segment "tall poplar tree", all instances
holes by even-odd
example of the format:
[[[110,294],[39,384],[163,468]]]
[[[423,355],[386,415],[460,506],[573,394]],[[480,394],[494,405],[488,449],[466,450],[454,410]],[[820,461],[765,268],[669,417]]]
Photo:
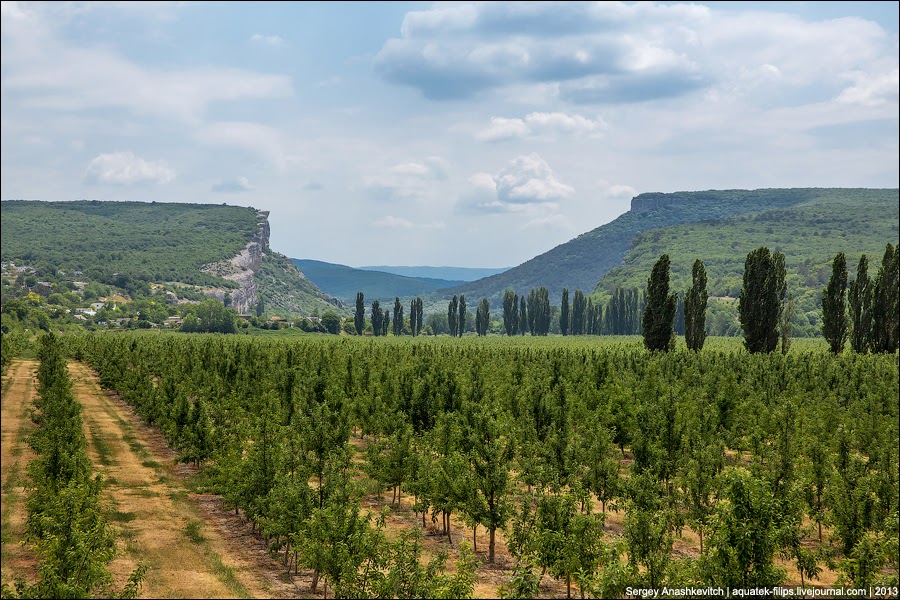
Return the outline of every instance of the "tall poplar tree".
[[[418,330],[417,326],[418,320],[417,306],[418,298],[413,298],[410,303],[409,319],[410,323],[410,334],[414,337],[418,335]]]
[[[653,267],[647,286],[647,304],[643,314],[643,336],[645,347],[652,351],[668,351],[674,348],[675,339],[673,326],[676,311],[677,297],[675,293],[669,294],[669,274],[670,260],[668,254],[663,254]]]
[[[526,299],[524,294],[520,297],[519,320],[519,327],[521,335],[525,335],[529,328],[529,323],[527,311],[526,306]]]
[[[585,333],[585,310],[586,310],[584,294],[581,290],[576,290],[573,299],[571,319],[571,325],[572,335],[581,335]]]
[[[856,279],[850,281],[848,299],[850,310],[850,341],[852,349],[858,353],[867,353],[871,348],[872,320],[872,287],[868,272],[868,257],[863,253],[858,264]]]
[[[395,297],[395,301],[393,309],[393,333],[396,337],[402,335],[402,330],[404,322],[404,318],[403,313],[404,309],[400,301],[399,297]]]
[[[476,332],[478,336],[484,336],[486,335],[490,325],[490,309],[488,300],[484,297],[480,302],[476,314]]]
[[[461,295],[459,299],[459,307],[458,330],[458,336],[461,337],[463,336],[465,332],[467,312],[466,305],[465,296]]]
[[[898,310],[898,279],[900,279],[900,270],[898,260],[898,249],[889,243],[886,247],[881,266],[875,278],[873,288],[873,351],[878,352],[892,354],[898,350],[898,324],[900,324],[900,314]]]
[[[448,305],[448,318],[449,334],[453,337],[457,337],[458,327],[458,313],[459,301],[458,296],[454,295]]]
[[[373,329],[373,334],[376,336],[380,336],[382,331],[383,312],[380,306],[380,303],[376,298],[371,305],[371,321]]]
[[[365,312],[364,295],[361,291],[357,293],[356,300],[356,309],[354,319],[354,324],[357,335],[362,335],[365,324]]]
[[[845,254],[841,252],[836,255],[833,261],[831,278],[822,293],[823,335],[828,342],[832,354],[838,354],[842,351],[849,334],[849,322],[846,303],[847,270]]]
[[[761,247],[747,254],[742,288],[739,299],[739,316],[745,339],[745,347],[752,353],[775,351],[779,340],[778,325],[784,306],[786,291],[784,257],[780,252],[771,253],[767,247]]]
[[[423,324],[423,301],[421,297],[416,297],[416,336],[421,332]]]
[[[705,326],[708,295],[707,286],[707,276],[703,262],[699,259],[694,262],[692,270],[692,285],[685,298],[684,311],[685,339],[688,349],[699,352],[703,347],[706,335]]]
[[[568,335],[570,314],[569,307],[569,293],[567,288],[563,288],[560,316],[560,330],[562,335],[564,336]]]
[[[511,336],[517,334],[518,324],[517,314],[518,312],[518,297],[512,289],[508,289],[504,292],[503,307],[503,318],[504,326],[507,336]]]

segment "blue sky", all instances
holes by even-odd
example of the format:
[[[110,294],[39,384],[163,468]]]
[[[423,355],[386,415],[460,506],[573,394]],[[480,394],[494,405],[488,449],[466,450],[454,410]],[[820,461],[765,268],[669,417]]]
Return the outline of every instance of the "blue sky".
[[[273,250],[292,256],[347,264],[446,265],[478,267],[514,266],[628,211],[631,197],[640,192],[773,187],[898,187],[898,2],[518,3],[2,2],[2,191],[2,199],[72,200],[81,199],[224,203],[270,210]]]

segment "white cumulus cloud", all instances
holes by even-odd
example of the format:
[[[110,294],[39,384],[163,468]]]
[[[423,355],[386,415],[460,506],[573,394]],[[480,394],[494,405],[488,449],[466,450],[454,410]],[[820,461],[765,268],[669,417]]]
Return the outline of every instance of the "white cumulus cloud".
[[[545,160],[536,153],[520,156],[512,161],[494,177],[498,200],[505,203],[520,204],[555,202],[565,198],[574,193],[574,189],[558,180]]]
[[[133,185],[147,183],[164,184],[173,180],[176,172],[161,161],[149,161],[142,158],[129,151],[100,154],[92,160],[87,169],[84,182],[94,184],[121,185]]]
[[[593,120],[577,114],[569,114],[561,112],[533,112],[522,118],[492,117],[490,127],[476,134],[476,140],[492,142],[513,139],[520,139],[532,137],[570,135],[598,136],[608,127],[602,119]]]
[[[856,84],[843,90],[837,99],[840,103],[851,104],[859,104],[867,106],[880,106],[886,104],[897,104],[900,93],[900,70],[896,69],[888,73],[870,76],[864,74],[858,75]]]

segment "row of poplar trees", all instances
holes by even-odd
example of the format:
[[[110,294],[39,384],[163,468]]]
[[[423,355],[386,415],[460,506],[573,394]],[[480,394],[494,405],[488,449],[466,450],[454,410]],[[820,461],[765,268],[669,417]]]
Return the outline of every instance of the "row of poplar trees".
[[[840,353],[849,339],[852,350],[858,353],[874,352],[879,353],[893,353],[897,351],[900,325],[900,295],[898,281],[900,277],[900,264],[898,260],[898,248],[888,243],[882,259],[882,263],[874,279],[868,276],[868,258],[864,253],[858,262],[856,278],[847,285],[848,278],[846,257],[844,253],[837,254],[832,263],[832,276],[822,293],[823,333],[833,354]]]
[[[644,344],[651,351],[668,351],[675,348],[675,333],[674,326],[678,303],[677,293],[669,293],[669,277],[670,259],[667,254],[663,254],[653,267],[647,286],[647,298],[642,321]],[[707,277],[703,261],[696,260],[692,269],[692,285],[685,296],[684,305],[684,329],[686,342],[689,349],[699,351],[703,347],[705,340],[705,317],[708,294],[707,289]]]
[[[833,353],[840,353],[849,339],[854,352],[895,353],[900,337],[900,320],[898,248],[888,243],[882,259],[882,264],[873,280],[868,276],[868,257],[863,253],[857,266],[857,278],[847,283],[846,255],[840,252],[833,260],[831,278],[822,293],[823,333]],[[790,343],[793,299],[787,292],[785,258],[781,252],[772,252],[766,247],[761,247],[747,254],[738,308],[747,350],[753,353],[768,353],[777,349],[780,341],[782,353],[786,352]],[[643,316],[643,334],[645,346],[650,350],[667,351],[674,348],[675,338],[674,325],[677,308],[677,295],[669,291],[669,256],[665,253],[655,264],[647,283],[647,301]],[[708,294],[706,289],[707,279],[703,262],[698,260],[693,264],[691,289],[685,295],[684,308],[685,339],[689,350],[700,350],[705,339],[705,314]]]
[[[378,300],[373,301],[371,307],[371,322],[374,336],[386,336],[390,329],[396,337],[403,334],[404,321],[404,307],[401,303],[400,298],[396,296],[393,308],[393,320],[388,309],[382,309]],[[411,300],[409,314],[409,331],[412,336],[420,335],[423,325],[423,301],[420,296]],[[362,335],[365,328],[366,318],[365,301],[364,292],[357,292],[354,319],[354,325],[357,335]],[[390,328],[393,322],[393,329]]]

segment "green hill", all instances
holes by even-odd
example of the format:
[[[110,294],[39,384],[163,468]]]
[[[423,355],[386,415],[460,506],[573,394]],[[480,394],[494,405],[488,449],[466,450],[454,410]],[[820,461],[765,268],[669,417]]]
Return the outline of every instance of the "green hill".
[[[349,304],[354,304],[357,292],[363,291],[368,303],[376,299],[383,302],[387,300],[393,301],[395,297],[405,298],[429,294],[437,290],[461,284],[463,281],[458,281],[420,277],[411,277],[378,271],[358,269],[343,265],[308,259],[291,259],[294,264],[318,287],[325,292]]]
[[[499,306],[505,289],[510,288],[521,294],[542,285],[549,289],[552,303],[559,304],[562,289],[590,291],[610,272],[625,263],[626,256],[640,240],[664,235],[661,228],[693,223],[702,225],[710,232],[709,247],[693,256],[691,260],[724,251],[714,232],[722,219],[767,211],[783,211],[799,205],[815,206],[834,205],[831,209],[822,208],[821,218],[834,219],[828,222],[837,230],[843,221],[850,222],[853,213],[864,209],[872,214],[854,216],[864,222],[870,220],[896,227],[898,190],[797,188],[793,189],[727,190],[641,194],[632,199],[632,209],[611,222],[582,235],[503,273],[443,291],[440,298],[461,293],[472,299],[487,297],[493,306]],[[757,247],[763,244],[758,232],[753,228],[735,248],[728,248],[742,268],[747,246]],[[883,239],[879,228],[869,229],[870,244],[851,248],[849,237],[847,247],[839,248],[850,256],[875,246],[883,247],[891,239]],[[653,266],[636,265],[632,276],[616,282],[605,280],[603,289],[623,283],[646,285],[646,278]]]
[[[2,240],[0,254],[3,262],[31,267],[38,277],[50,278],[62,270],[70,279],[112,286],[131,297],[146,296],[163,289],[182,299],[198,300],[207,294],[228,302],[240,312],[249,311],[261,297],[268,313],[286,317],[331,309],[343,310],[339,302],[319,290],[282,256],[268,249],[268,213],[247,207],[201,204],[84,201],[52,202],[11,200],[2,202]]]
[[[806,189],[784,190],[729,190],[719,191],[640,194],[633,199],[631,210],[606,224],[579,236],[503,273],[444,291],[444,297],[462,293],[471,298],[488,298],[492,305],[499,305],[505,289],[510,288],[522,295],[534,287],[545,286],[550,292],[551,303],[559,304],[562,288],[591,290],[608,271],[620,265],[635,236],[644,231],[674,224],[713,220],[748,212],[795,205],[814,197],[818,190]]]
[[[621,265],[608,271],[595,289],[595,295],[602,297],[610,294],[618,287],[644,288],[653,265],[664,252],[671,258],[670,285],[674,291],[685,291],[690,287],[691,269],[695,259],[702,259],[708,276],[708,290],[714,298],[712,310],[724,310],[736,316],[734,300],[740,293],[746,255],[762,245],[785,254],[788,287],[796,302],[794,323],[797,334],[818,334],[821,293],[831,276],[832,260],[837,253],[844,252],[847,257],[849,279],[854,279],[860,255],[868,255],[871,277],[880,264],[887,243],[897,244],[900,215],[898,190],[845,189],[841,190],[824,190],[795,206],[761,211],[716,221],[674,225],[644,232],[636,236]]]

